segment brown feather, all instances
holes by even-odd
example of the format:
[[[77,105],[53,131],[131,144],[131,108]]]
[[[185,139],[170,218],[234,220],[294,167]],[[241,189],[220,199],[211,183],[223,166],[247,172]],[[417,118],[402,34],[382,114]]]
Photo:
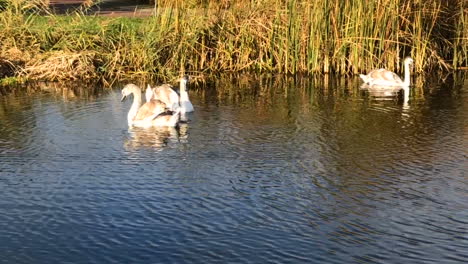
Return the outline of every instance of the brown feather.
[[[179,104],[179,98],[178,94],[174,91],[173,86],[169,84],[163,84],[163,85],[153,88],[153,98],[155,98],[161,101],[167,105],[171,110],[176,110],[174,109],[173,108],[174,104],[177,105]]]
[[[155,117],[159,114],[166,111],[166,104],[159,100],[153,99],[148,102],[147,102],[140,107],[134,119],[134,121],[144,120],[145,119],[151,116]]]
[[[374,70],[369,73],[368,76],[375,80],[379,80],[393,81],[402,82],[402,81],[399,76],[392,72],[385,69],[377,69],[379,70]]]

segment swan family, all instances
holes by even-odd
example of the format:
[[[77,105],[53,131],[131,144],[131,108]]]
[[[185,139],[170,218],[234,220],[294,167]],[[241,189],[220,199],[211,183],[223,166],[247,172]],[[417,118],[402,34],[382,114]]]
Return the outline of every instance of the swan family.
[[[131,127],[144,127],[161,126],[176,127],[181,120],[186,120],[185,114],[189,112],[193,112],[194,108],[189,98],[187,86],[190,78],[186,75],[179,79],[180,85],[178,93],[172,85],[168,84],[163,84],[153,88],[148,84],[145,94],[146,101],[143,105],[142,98],[142,90],[134,84],[127,84],[122,90],[122,101],[126,99],[128,96],[133,94],[133,102],[127,116],[128,125]],[[404,79],[402,80],[398,75],[391,71],[384,69],[377,69],[370,71],[367,75],[359,74],[364,83],[362,87],[370,90],[379,91],[393,91],[403,89],[405,92],[405,101],[407,101],[410,83],[410,67],[413,63],[413,59],[407,56],[404,60]]]
[[[124,101],[128,96],[133,95],[133,102],[127,115],[127,120],[129,127],[176,127],[180,121],[182,116],[184,117],[186,113],[195,111],[189,98],[187,88],[189,77],[186,75],[179,79],[180,84],[179,93],[169,84],[164,84],[154,88],[152,88],[149,84],[145,92],[145,97],[146,101],[143,105],[142,92],[141,88],[134,84],[127,84],[122,90],[122,97],[121,101]]]

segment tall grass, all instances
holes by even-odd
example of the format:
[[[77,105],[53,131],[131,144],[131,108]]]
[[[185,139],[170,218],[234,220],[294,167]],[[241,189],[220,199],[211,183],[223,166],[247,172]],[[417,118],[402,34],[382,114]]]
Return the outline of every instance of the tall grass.
[[[15,74],[35,79],[57,80],[62,79],[95,79],[112,80],[122,78],[172,78],[184,72],[201,73],[234,72],[248,71],[290,73],[327,73],[356,74],[379,66],[400,72],[404,56],[412,56],[415,60],[415,71],[422,72],[436,69],[449,70],[468,67],[468,4],[463,0],[454,0],[449,4],[443,0],[388,0],[370,1],[354,0],[346,1],[318,0],[314,1],[298,0],[268,0],[208,1],[204,0],[176,1],[162,0],[156,1],[154,15],[146,18],[104,18],[79,12],[64,16],[50,14],[44,4],[44,0],[0,0],[0,23],[0,62],[7,61],[15,66]]]

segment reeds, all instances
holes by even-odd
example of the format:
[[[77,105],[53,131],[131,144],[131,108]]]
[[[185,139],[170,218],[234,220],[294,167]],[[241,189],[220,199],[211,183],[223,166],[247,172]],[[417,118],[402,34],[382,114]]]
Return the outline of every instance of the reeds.
[[[235,72],[324,73],[355,74],[380,66],[399,72],[404,56],[412,56],[415,60],[415,71],[422,72],[436,69],[449,70],[468,67],[468,6],[465,0],[455,0],[451,5],[442,0],[380,0],[370,1],[354,0],[346,1],[318,0],[314,1],[298,0],[178,1],[156,1],[155,15],[145,18],[107,18],[87,15],[83,12],[61,17],[48,13],[43,1],[0,0],[0,7],[0,62],[14,63],[16,74],[35,79],[53,80],[83,78],[100,78],[106,80],[126,78],[173,78],[182,72],[203,73]],[[10,59],[7,51],[13,48],[24,54],[19,61]]]

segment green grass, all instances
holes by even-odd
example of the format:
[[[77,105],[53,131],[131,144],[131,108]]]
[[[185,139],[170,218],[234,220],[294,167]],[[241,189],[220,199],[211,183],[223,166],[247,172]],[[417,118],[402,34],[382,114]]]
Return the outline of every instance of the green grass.
[[[145,18],[109,18],[92,16],[76,13],[65,16],[51,14],[40,5],[41,0],[32,1],[18,0],[1,0],[0,5],[0,58],[17,64],[15,75],[30,79],[60,80],[65,79],[100,79],[108,82],[118,79],[137,78],[141,79],[154,78],[171,79],[185,72],[196,74],[210,74],[224,72],[265,72],[318,74],[325,73],[354,74],[381,67],[400,72],[404,56],[412,56],[415,60],[415,71],[420,73],[435,70],[454,70],[468,66],[468,4],[463,0],[456,0],[449,4],[442,0],[398,0],[364,1],[360,0],[340,1],[320,0],[314,1],[292,0],[184,1],[159,1],[156,15]]]

